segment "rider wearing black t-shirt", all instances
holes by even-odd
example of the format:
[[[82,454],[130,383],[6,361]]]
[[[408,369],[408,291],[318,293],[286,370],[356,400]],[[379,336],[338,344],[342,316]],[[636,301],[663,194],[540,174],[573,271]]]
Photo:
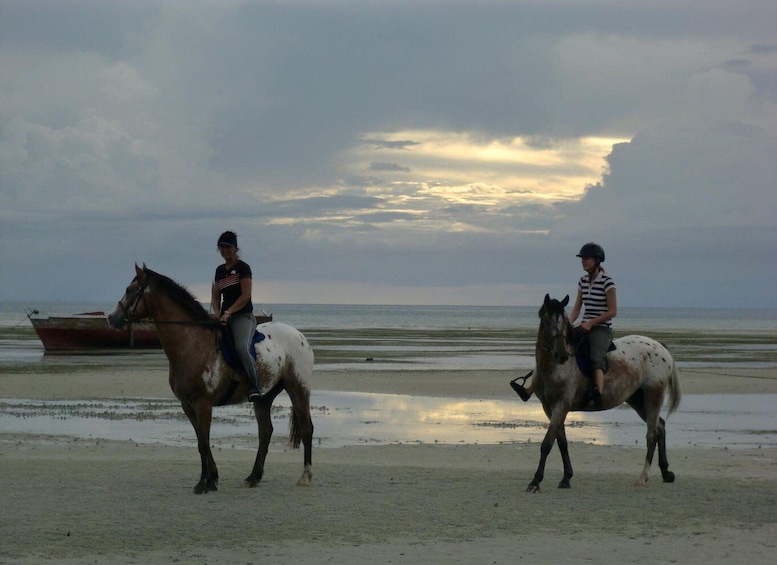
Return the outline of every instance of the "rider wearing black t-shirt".
[[[250,266],[238,258],[237,238],[235,232],[227,231],[219,237],[218,248],[225,262],[216,269],[212,291],[211,305],[215,316],[224,324],[229,324],[234,340],[235,349],[240,362],[249,379],[248,399],[253,402],[261,397],[255,363],[250,353],[256,326],[251,298],[252,282],[252,275]]]

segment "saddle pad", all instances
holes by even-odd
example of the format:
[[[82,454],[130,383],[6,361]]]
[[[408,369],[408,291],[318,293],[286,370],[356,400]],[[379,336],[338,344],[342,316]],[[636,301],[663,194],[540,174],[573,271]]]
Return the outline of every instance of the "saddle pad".
[[[240,369],[240,364],[234,348],[234,341],[230,332],[225,332],[221,344],[221,352],[226,363],[232,367]],[[265,339],[265,335],[257,330],[254,335],[249,351],[255,363],[256,360],[256,345],[260,342]]]

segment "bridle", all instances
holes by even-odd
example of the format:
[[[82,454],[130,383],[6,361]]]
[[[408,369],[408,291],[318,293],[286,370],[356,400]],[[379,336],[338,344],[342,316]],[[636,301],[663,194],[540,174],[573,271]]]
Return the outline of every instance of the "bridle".
[[[140,285],[131,307],[127,308],[121,300],[118,303],[126,319],[130,322],[136,321],[136,311],[142,299],[145,306],[145,292],[149,285],[148,276],[145,281]]]
[[[552,352],[552,342],[558,339],[562,339],[565,350],[569,342],[565,332],[561,331],[555,331],[546,319],[542,318],[540,324],[544,339],[543,350]]]

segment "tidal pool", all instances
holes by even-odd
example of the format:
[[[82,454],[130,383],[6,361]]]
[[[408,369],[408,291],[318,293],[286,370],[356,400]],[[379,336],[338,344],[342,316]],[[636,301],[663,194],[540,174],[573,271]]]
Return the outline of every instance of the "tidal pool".
[[[527,403],[503,400],[486,400],[340,392],[316,392],[312,400],[316,447],[330,448],[351,445],[412,443],[435,444],[488,444],[540,442],[544,436],[547,420],[538,401],[534,399]],[[51,441],[57,438],[84,438],[195,446],[194,432],[176,400],[167,399],[137,399],[96,401],[78,400],[56,401],[1,399],[0,404],[0,436],[10,434],[28,435],[42,441]],[[685,395],[679,410],[668,418],[668,445],[683,446],[745,448],[777,446],[777,395]],[[571,413],[567,420],[567,436],[570,441],[617,446],[644,446],[646,426],[630,408],[624,406],[610,411],[594,413]],[[214,446],[244,449],[256,449],[256,425],[251,406],[245,405],[215,408],[211,438]],[[274,434],[273,449],[284,449],[288,434],[286,425],[290,412],[288,399],[280,395],[273,409]]]

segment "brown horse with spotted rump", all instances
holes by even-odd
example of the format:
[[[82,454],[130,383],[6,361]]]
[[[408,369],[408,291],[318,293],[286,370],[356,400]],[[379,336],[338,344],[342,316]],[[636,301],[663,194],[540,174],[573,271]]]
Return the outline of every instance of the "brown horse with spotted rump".
[[[169,361],[169,384],[195,430],[202,468],[200,478],[194,488],[196,494],[217,490],[219,475],[210,447],[210,432],[213,406],[245,403],[249,382],[244,372],[227,364],[217,344],[221,327],[187,290],[170,279],[145,267],[136,267],[136,274],[115,309],[109,316],[109,322],[115,327],[121,327],[127,322],[149,317],[154,320],[163,349]],[[313,426],[310,411],[310,393],[309,382],[312,376],[314,356],[305,336],[290,326],[275,321],[257,326],[265,338],[256,345],[257,371],[263,390],[270,391],[253,405],[258,426],[259,446],[253,469],[243,484],[254,488],[261,480],[272,434],[271,408],[274,400],[284,389],[291,399],[290,444],[294,448],[304,445],[304,471],[297,485],[310,486],[312,478],[312,448]]]

